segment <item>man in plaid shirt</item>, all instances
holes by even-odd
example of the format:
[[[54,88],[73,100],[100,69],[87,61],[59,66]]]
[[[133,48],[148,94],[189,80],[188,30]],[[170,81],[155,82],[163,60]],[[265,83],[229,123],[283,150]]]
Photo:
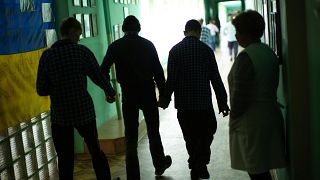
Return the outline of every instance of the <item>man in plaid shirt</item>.
[[[191,20],[186,23],[185,30],[185,38],[171,49],[169,53],[167,73],[167,80],[165,86],[165,92],[163,96],[160,95],[159,106],[165,108],[170,104],[172,94],[174,91],[175,107],[177,110],[177,116],[184,138],[189,156],[188,163],[191,170],[190,174],[192,179],[199,179],[197,178],[208,179],[210,176],[206,166],[210,160],[211,151],[210,146],[213,140],[213,136],[216,132],[217,124],[212,102],[212,98],[210,82],[215,92],[219,109],[219,113],[223,112],[223,116],[227,116],[229,112],[229,108],[227,104],[227,95],[219,73],[214,53],[208,46],[199,40],[201,31],[201,26],[199,22],[195,20]]]
[[[74,142],[74,127],[78,130],[79,134],[83,137],[91,154],[93,166],[98,180],[111,180],[109,165],[104,153],[100,150],[96,125],[94,105],[92,100],[87,90],[87,76],[105,92],[108,102],[114,102],[115,93],[109,82],[101,72],[97,61],[94,55],[89,49],[84,46],[77,44],[82,31],[80,23],[74,18],[68,18],[62,22],[60,29],[61,31],[62,39],[58,41],[42,54],[39,64],[36,84],[37,92],[40,96],[50,96],[51,102],[51,120],[52,136],[58,158],[58,164],[60,180],[73,180]]]
[[[213,49],[212,44],[210,29],[208,27],[204,26],[203,25],[203,21],[204,21],[202,18],[197,21],[201,24],[202,28],[201,26],[200,41],[201,41],[205,43],[207,45],[212,49]]]

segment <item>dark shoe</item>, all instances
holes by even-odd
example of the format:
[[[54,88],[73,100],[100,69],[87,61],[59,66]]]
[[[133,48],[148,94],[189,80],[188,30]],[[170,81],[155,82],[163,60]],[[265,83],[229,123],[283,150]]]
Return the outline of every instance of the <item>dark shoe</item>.
[[[163,167],[159,168],[156,168],[155,173],[156,176],[161,176],[164,172],[165,170],[171,166],[172,162],[172,160],[170,156],[168,155],[165,156],[165,161]]]
[[[190,174],[192,180],[196,180],[199,179],[199,175],[197,171],[195,169],[191,169]]]
[[[204,167],[200,169],[199,169],[198,173],[200,178],[203,179],[209,179],[210,177],[210,175],[208,171],[206,166]]]

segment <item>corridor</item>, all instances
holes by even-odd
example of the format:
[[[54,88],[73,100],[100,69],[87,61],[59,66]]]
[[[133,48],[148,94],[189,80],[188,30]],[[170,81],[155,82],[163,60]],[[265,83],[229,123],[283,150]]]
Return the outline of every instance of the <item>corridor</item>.
[[[79,44],[88,47],[101,64],[109,45],[124,35],[122,31],[123,19],[129,15],[134,15],[140,20],[141,28],[140,35],[152,41],[157,49],[160,63],[165,66],[168,53],[171,47],[183,38],[184,25],[187,20],[202,18],[207,22],[211,19],[215,19],[220,28],[220,34],[223,34],[223,26],[227,22],[229,14],[236,14],[250,9],[259,12],[264,18],[266,27],[261,41],[274,50],[278,58],[280,74],[277,95],[277,100],[282,108],[287,163],[287,167],[270,171],[274,180],[320,180],[320,94],[319,58],[320,40],[320,0],[222,0],[80,0],[0,0],[0,180],[27,179],[37,180],[42,179],[59,180],[57,173],[57,160],[50,128],[50,108],[51,104],[49,96],[40,97],[36,90],[36,84],[39,61],[44,51],[62,37],[58,26],[68,17],[74,17],[81,23],[82,33]],[[148,137],[142,132],[138,147],[140,163],[141,180],[190,180],[190,174],[187,164],[188,157],[183,138],[176,116],[176,112],[172,103],[167,110],[160,109],[160,129],[165,152],[173,157],[173,165],[160,177],[155,179],[148,143]],[[89,79],[87,89],[95,105],[96,121],[98,129],[112,129],[99,131],[101,146],[107,147],[112,176],[126,180],[123,129],[121,113],[120,100],[113,104],[105,103],[105,93]],[[208,167],[211,176],[209,180],[249,180],[248,174],[230,168],[228,125],[229,117],[223,118],[218,112],[215,98],[213,98],[218,126],[212,146],[211,162]],[[76,155],[74,174],[75,180],[96,180],[89,155],[86,152],[83,139],[75,132],[74,151]],[[217,61],[225,87],[228,93],[227,76],[233,63],[228,56],[226,42],[222,40],[216,52]],[[115,75],[111,80],[116,86]],[[102,133],[111,134],[111,139]],[[111,75],[115,74],[114,68]]]
[[[172,101],[169,107],[165,110],[160,109],[160,131],[165,151],[165,153],[171,155],[173,163],[171,167],[165,171],[162,177],[155,178],[154,171],[149,150],[148,138],[146,135],[140,140],[138,148],[140,164],[141,180],[150,180],[154,179],[165,180],[186,180],[190,179],[190,172],[188,168],[187,160],[188,156],[180,127],[176,118],[176,110]],[[215,135],[215,138],[211,147],[212,152],[210,164],[207,166],[210,173],[210,180],[249,180],[248,175],[244,172],[233,170],[230,167],[228,135],[228,117],[223,118],[221,114],[218,114],[218,110],[215,99],[213,98],[214,107],[216,114],[218,125],[217,131]],[[95,179],[94,173],[91,166],[90,160],[77,160],[75,167],[75,180],[91,180]],[[220,72],[227,91],[228,91],[227,82],[227,76],[232,64],[226,54],[226,49],[217,49],[216,56]],[[108,157],[113,177],[119,177],[123,180],[126,180],[125,167],[125,159],[124,154],[120,156]],[[221,47],[226,47],[222,41]]]

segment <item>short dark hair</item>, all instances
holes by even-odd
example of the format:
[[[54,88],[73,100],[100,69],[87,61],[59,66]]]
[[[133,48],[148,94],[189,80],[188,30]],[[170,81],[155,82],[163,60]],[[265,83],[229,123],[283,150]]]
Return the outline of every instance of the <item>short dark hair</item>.
[[[140,23],[138,19],[134,16],[132,15],[130,15],[126,17],[123,22],[122,29],[123,32],[139,32],[141,29]]]
[[[256,11],[250,10],[248,10],[241,13],[235,17],[232,22],[235,27],[236,31],[249,37],[253,39],[260,39],[263,35],[265,28],[265,23],[263,17]]]
[[[72,17],[69,17],[62,21],[62,22],[60,26],[60,31],[62,36],[68,36],[71,30],[79,30],[81,31],[82,29],[81,24],[77,19]]]
[[[187,21],[186,25],[185,26],[185,32],[196,31],[201,31],[201,24],[199,23],[200,22],[194,19]]]

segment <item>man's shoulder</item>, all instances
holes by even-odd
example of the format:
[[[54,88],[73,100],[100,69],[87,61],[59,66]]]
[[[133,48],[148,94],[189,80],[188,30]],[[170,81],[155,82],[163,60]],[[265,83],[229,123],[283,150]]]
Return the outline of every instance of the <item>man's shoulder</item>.
[[[93,55],[93,52],[87,47],[81,44],[71,43],[73,44],[65,44],[60,46],[56,46],[48,49],[47,52],[48,55],[61,54],[80,54],[85,56],[89,56]]]
[[[138,36],[140,41],[144,43],[149,45],[154,46],[153,42],[150,40],[141,36]]]
[[[174,51],[178,49],[181,49],[184,43],[185,44],[186,44],[183,40],[173,46],[170,51]]]
[[[90,51],[91,53],[91,50],[87,47],[81,44],[75,44],[75,47],[85,51]]]
[[[171,48],[170,52],[181,51],[181,50],[184,51],[185,49],[189,49],[191,45],[192,47],[193,45],[193,44],[201,42],[199,41],[197,42],[190,38],[184,38],[183,40],[176,44]]]
[[[75,47],[75,49],[77,49],[81,52],[87,55],[93,55],[93,52],[87,47],[81,44],[76,44]]]

